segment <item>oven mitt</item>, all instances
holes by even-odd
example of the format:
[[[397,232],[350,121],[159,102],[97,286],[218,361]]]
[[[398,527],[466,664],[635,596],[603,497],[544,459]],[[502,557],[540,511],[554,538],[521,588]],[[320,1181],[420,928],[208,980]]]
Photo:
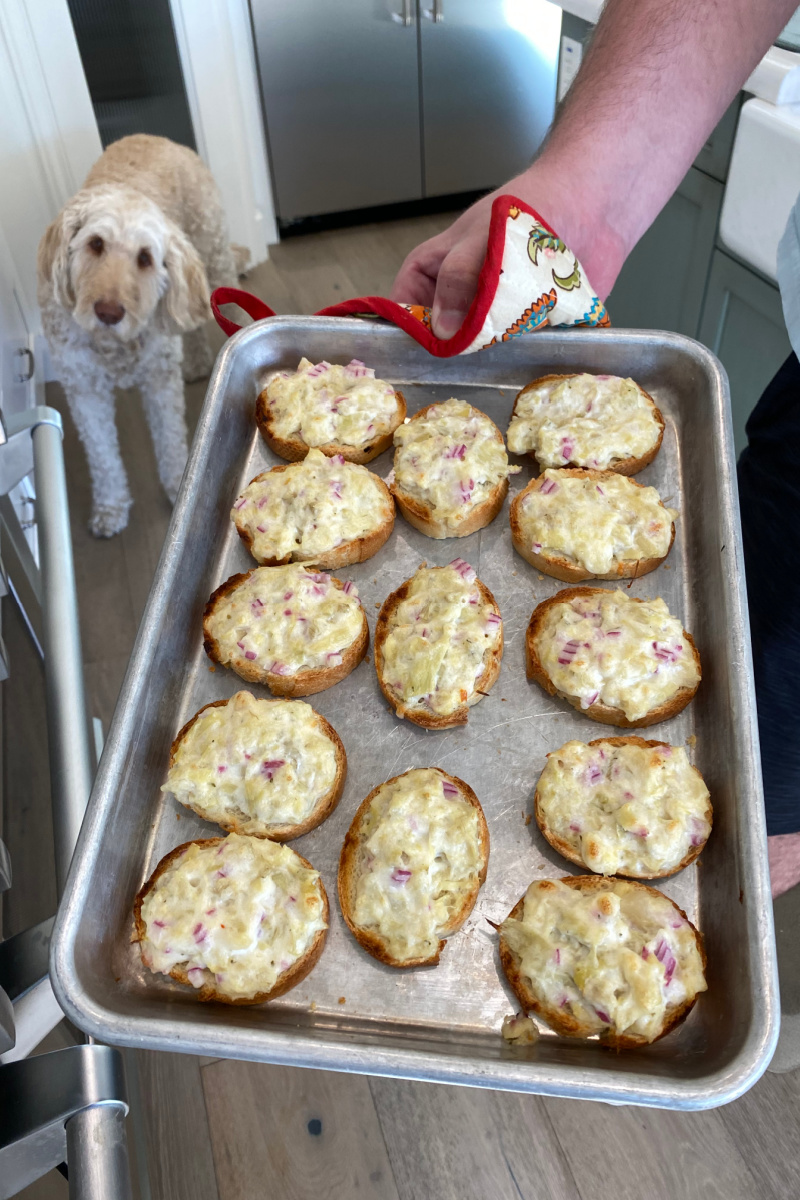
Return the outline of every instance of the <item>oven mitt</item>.
[[[545,326],[608,326],[610,322],[604,304],[598,299],[577,258],[534,210],[516,198],[504,194],[493,201],[487,252],[480,274],[476,296],[459,331],[449,339],[437,338],[431,330],[431,310],[427,307],[402,304],[380,297],[361,297],[320,309],[319,316],[347,316],[373,314],[395,323],[432,354],[441,358],[473,352]],[[216,288],[211,297],[211,307],[218,324],[230,336],[241,327],[220,313],[220,305],[236,303],[255,320],[277,315],[264,302],[247,292],[231,288]]]

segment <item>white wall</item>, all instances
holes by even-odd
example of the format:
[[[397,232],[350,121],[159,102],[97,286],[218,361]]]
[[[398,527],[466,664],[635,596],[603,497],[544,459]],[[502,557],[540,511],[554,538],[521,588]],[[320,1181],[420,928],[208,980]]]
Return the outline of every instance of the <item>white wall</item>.
[[[229,223],[231,240],[249,248],[252,265],[267,258],[267,245],[279,241],[270,184],[253,43],[247,0],[170,0],[190,111],[199,153],[211,170],[221,191]]]

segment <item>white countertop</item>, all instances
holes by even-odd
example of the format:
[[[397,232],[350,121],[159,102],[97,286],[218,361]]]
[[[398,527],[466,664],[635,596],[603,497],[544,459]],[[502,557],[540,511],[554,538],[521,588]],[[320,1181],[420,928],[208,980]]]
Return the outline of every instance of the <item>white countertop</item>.
[[[745,83],[744,90],[769,103],[782,104],[800,102],[800,54],[773,46],[768,52]],[[553,0],[559,8],[592,24],[596,24],[604,5],[604,0]]]

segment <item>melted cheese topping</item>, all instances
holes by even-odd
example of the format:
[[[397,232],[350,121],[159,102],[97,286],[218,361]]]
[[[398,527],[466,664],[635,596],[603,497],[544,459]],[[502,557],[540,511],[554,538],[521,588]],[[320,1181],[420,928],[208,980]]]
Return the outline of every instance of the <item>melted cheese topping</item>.
[[[274,674],[290,675],[306,669],[341,665],[343,652],[360,636],[365,618],[356,589],[350,582],[339,588],[329,575],[297,565],[257,568],[231,592],[220,600],[206,623],[209,634],[218,644],[221,661],[233,667],[250,662]]]
[[[364,467],[347,462],[340,456],[329,458],[317,449],[311,449],[303,461],[291,464],[284,469],[265,472],[251,482],[234,504],[230,518],[252,538],[251,552],[258,560],[312,560],[342,544],[368,537],[394,518],[394,506],[379,479]]]
[[[612,1032],[651,1039],[661,1032],[667,1012],[707,988],[693,930],[674,905],[661,894],[621,880],[607,880],[604,891],[581,890],[557,881],[535,881],[527,890],[521,919],[506,918],[500,932],[520,962],[520,970],[541,1002],[575,1017],[593,1033]]]
[[[489,655],[501,645],[502,625],[497,609],[482,597],[474,571],[462,560],[455,560],[454,564],[439,568],[420,568],[409,582],[407,597],[390,614],[386,636],[382,646],[384,683],[397,699],[399,713],[412,708],[422,708],[440,716],[447,716],[463,705],[473,705],[482,698],[475,688]]]
[[[568,696],[579,698],[582,708],[588,708],[597,701],[622,710],[629,720],[637,720],[675,696],[683,688],[694,688],[701,678],[691,645],[687,642],[680,622],[672,616],[662,598],[638,601],[622,591],[603,590],[552,606],[534,643],[541,663],[557,690]]]
[[[529,490],[521,497],[517,510],[522,541],[529,550],[547,557],[565,558],[595,575],[611,573],[618,564],[651,558],[662,558],[669,552],[673,522],[679,513],[663,506],[656,488],[639,486],[625,476],[617,475],[599,481],[586,477],[571,477],[558,470],[548,469],[543,473],[544,483],[538,488]]]
[[[318,872],[306,867],[292,849],[263,839],[231,834],[215,846],[192,845],[165,871],[145,898],[141,910],[147,933],[141,944],[144,961],[152,970],[167,974],[178,965],[184,965],[191,983],[197,988],[209,983],[230,998],[250,998],[271,988],[308,950],[318,932],[327,927],[323,918],[324,906]]]
[[[594,746],[573,740],[550,754],[536,788],[543,820],[552,832],[576,852],[590,870],[609,876],[618,873],[649,876],[675,869],[693,848],[702,845],[710,835],[709,793],[699,773],[690,764],[684,748],[665,745],[644,747],[629,743],[617,746],[604,741]]]
[[[428,506],[437,519],[446,521],[448,529],[455,533],[474,508],[485,501],[498,484],[520,468],[510,467],[502,437],[494,423],[483,413],[462,401],[452,399],[430,406],[426,415],[405,422],[395,433],[394,481],[396,488]]]
[[[273,434],[283,438],[300,438],[306,445],[316,447],[332,443],[366,448],[380,437],[393,432],[400,420],[400,406],[393,387],[383,380],[376,379],[374,370],[355,359],[346,366],[324,362],[314,365],[303,357],[295,373],[281,372],[270,380],[266,390],[268,415]]]
[[[226,824],[235,819],[239,832],[267,836],[273,827],[303,823],[334,785],[337,771],[336,748],[313,707],[301,700],[260,700],[241,690],[223,706],[208,708],[200,714],[178,746],[162,791],[173,794],[177,800],[209,820]]]
[[[507,434],[509,450],[517,454],[533,451],[541,467],[562,467],[568,464],[601,469],[607,468],[615,461],[644,455],[656,445],[660,432],[650,401],[632,379],[583,374],[560,380],[551,380],[518,396]]]
[[[353,918],[356,925],[377,934],[391,957],[401,960],[432,957],[438,952],[440,938],[476,887],[483,864],[479,834],[479,818],[476,809],[458,794],[455,786],[436,769],[413,769],[379,789],[362,821],[354,891]]]

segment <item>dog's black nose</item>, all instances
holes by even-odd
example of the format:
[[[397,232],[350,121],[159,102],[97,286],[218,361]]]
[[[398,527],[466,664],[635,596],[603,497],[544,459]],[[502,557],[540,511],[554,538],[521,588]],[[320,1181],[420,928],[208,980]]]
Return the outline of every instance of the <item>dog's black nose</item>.
[[[109,326],[116,325],[121,321],[125,314],[125,310],[123,306],[115,302],[101,300],[95,303],[94,308],[95,313],[100,321]]]

